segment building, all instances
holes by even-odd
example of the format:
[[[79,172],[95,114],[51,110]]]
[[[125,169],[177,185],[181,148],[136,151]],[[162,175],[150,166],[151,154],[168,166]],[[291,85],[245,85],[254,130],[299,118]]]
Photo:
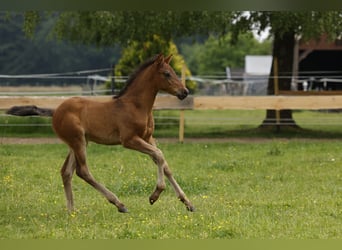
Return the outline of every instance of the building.
[[[295,47],[294,56],[294,77],[297,84],[296,88],[299,90],[310,90],[314,91],[331,90],[342,90],[342,40],[338,40],[330,41],[325,34],[320,39],[316,40],[313,39],[306,42],[298,41]]]

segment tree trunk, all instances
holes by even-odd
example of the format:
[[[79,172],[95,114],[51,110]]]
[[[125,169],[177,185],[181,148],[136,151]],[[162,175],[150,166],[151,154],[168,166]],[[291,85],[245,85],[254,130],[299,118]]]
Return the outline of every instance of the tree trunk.
[[[293,64],[293,57],[295,42],[295,36],[294,32],[289,32],[282,34],[275,32],[273,46],[273,59],[270,76],[268,82],[267,95],[275,95],[274,82],[274,59],[277,58],[278,62],[278,82],[279,90],[291,90],[291,80]],[[266,128],[270,129],[275,128],[279,130],[281,126],[298,127],[293,119],[292,114],[292,110],[279,110],[279,119],[277,122],[277,117],[276,110],[267,110],[266,114],[266,118],[260,126],[262,128]]]

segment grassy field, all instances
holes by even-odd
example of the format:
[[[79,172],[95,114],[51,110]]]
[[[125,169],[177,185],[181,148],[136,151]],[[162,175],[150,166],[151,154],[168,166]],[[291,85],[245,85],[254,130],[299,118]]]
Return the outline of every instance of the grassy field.
[[[267,142],[239,143],[205,143],[161,144],[160,147],[163,151],[175,176],[198,210],[193,213],[187,212],[183,204],[178,201],[170,185],[153,206],[149,205],[148,198],[155,185],[157,170],[150,158],[142,154],[117,147],[108,147],[90,144],[88,152],[89,165],[94,176],[102,183],[117,194],[130,210],[129,214],[121,214],[92,188],[77,177],[74,178],[74,188],[76,211],[70,214],[66,212],[64,193],[59,171],[67,152],[65,145],[0,145],[0,239],[194,239],[342,239],[342,177],[341,172],[342,156],[341,152],[342,142],[311,140],[271,140]]]

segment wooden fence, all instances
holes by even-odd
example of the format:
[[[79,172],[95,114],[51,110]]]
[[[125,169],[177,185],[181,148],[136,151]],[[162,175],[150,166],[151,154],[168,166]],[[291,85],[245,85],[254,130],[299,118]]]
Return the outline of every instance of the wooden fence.
[[[168,95],[161,95],[157,96],[154,107],[157,110],[180,110],[179,135],[179,139],[182,143],[184,139],[184,110],[207,110],[211,109],[222,110],[228,109],[243,110],[255,110],[259,109],[264,110],[270,109],[277,110],[289,109],[296,110],[313,110],[336,109],[342,109],[342,95],[330,95],[288,95],[266,96],[194,96],[196,97],[191,96],[182,101],[179,100],[175,97]],[[29,97],[15,96],[0,96],[0,110],[6,110],[13,106],[30,105],[34,105],[46,108],[56,108],[61,102],[71,97],[41,96],[33,96]],[[99,101],[107,101],[113,97],[107,96],[92,96],[87,98]]]

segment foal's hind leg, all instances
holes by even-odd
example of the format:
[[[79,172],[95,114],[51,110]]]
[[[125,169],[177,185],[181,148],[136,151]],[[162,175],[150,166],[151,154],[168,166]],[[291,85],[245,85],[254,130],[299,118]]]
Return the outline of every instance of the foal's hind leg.
[[[63,182],[64,188],[67,204],[67,210],[72,211],[74,207],[73,198],[72,187],[71,180],[72,182],[72,177],[76,167],[76,162],[74,154],[72,151],[70,151],[65,161],[61,170],[61,174]]]
[[[117,196],[95,180],[95,179],[91,174],[86,163],[86,146],[85,142],[82,146],[74,148],[74,151],[77,163],[76,166],[76,174],[85,181],[92,186],[106,197],[109,202],[113,204],[117,207],[119,212],[128,212],[127,208],[125,207],[123,203],[121,203]]]

